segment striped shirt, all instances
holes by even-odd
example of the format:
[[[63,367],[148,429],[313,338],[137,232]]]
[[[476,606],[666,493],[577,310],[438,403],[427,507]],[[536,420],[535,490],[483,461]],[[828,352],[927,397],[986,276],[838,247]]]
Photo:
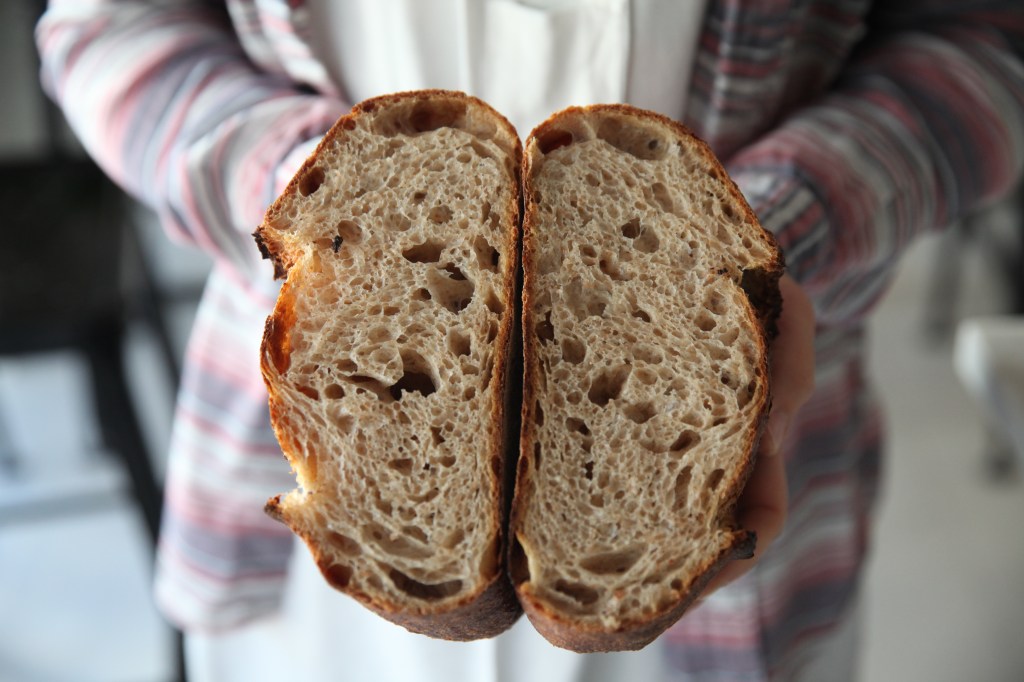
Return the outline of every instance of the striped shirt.
[[[664,635],[672,666],[690,679],[764,680],[801,668],[856,594],[870,535],[870,516],[878,485],[881,436],[879,413],[864,373],[864,324],[908,245],[923,232],[945,226],[1012,187],[1024,165],[1024,14],[1019,1],[709,0],[690,83],[684,121],[720,155],[765,226],[777,236],[792,274],[812,296],[818,316],[816,394],[796,418],[786,449],[791,508],[786,529],[752,573],[708,599]],[[263,323],[277,293],[270,270],[260,259],[249,235],[306,153],[347,106],[310,44],[308,13],[302,0],[52,1],[37,30],[45,83],[90,153],[124,188],[156,210],[169,233],[214,255],[216,264],[202,300],[188,350],[169,463],[164,524],[158,558],[157,596],[166,615],[188,629],[225,629],[270,613],[278,603],[291,541],[290,532],[261,513],[265,499],[294,485],[271,431],[257,359]]]

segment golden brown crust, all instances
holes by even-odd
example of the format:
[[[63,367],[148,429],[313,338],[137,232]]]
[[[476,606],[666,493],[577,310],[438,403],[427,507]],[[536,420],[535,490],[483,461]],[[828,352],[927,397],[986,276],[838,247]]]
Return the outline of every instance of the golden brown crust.
[[[725,501],[719,522],[723,528],[733,528],[732,542],[702,567],[677,602],[642,619],[625,622],[613,630],[588,625],[554,611],[530,593],[527,567],[518,545],[517,531],[522,525],[533,468],[531,456],[536,438],[534,412],[536,401],[526,398],[539,385],[535,364],[527,361],[524,367],[520,451],[509,533],[512,540],[509,563],[512,580],[525,612],[536,629],[555,645],[578,652],[634,650],[645,647],[681,617],[717,572],[730,560],[753,557],[755,533],[736,528],[733,509],[753,469],[755,453],[770,407],[770,388],[766,393],[754,426],[746,433],[744,463],[723,484]],[[750,223],[761,225],[740,191],[707,145],[682,124],[661,115],[621,104],[569,108],[554,114],[532,131],[525,144],[522,179],[524,204],[522,268],[523,276],[521,330],[534,329],[532,280],[535,267],[536,198],[533,185],[535,161],[546,153],[573,142],[572,135],[561,128],[562,124],[576,117],[605,113],[616,113],[636,120],[653,122],[665,127],[692,149],[696,150],[719,174],[736,206]],[[749,308],[747,315],[762,332],[756,340],[762,363],[761,376],[769,377],[767,364],[768,344],[775,334],[775,321],[781,309],[778,281],[785,267],[773,235],[764,231],[775,257],[762,270],[745,272],[741,286],[747,294]],[[536,357],[538,341],[535,334],[523,333],[524,357]]]
[[[503,429],[491,429],[490,442],[481,450],[487,453],[489,469],[494,473],[489,494],[499,512],[492,574],[480,583],[479,589],[431,610],[416,612],[353,588],[345,575],[337,574],[317,540],[289,519],[288,502],[279,495],[267,501],[265,512],[290,526],[307,544],[326,580],[339,591],[348,594],[379,615],[412,631],[443,639],[468,640],[494,636],[511,626],[522,613],[504,569],[508,503],[507,480],[512,479],[515,450],[507,447]],[[390,108],[416,102],[460,102],[484,110],[497,126],[497,133],[512,149],[510,171],[512,187],[511,197],[503,215],[507,226],[502,253],[517,255],[502,261],[503,287],[507,302],[515,302],[518,255],[520,197],[519,193],[522,149],[518,134],[506,119],[481,100],[454,91],[424,90],[382,96],[359,103],[337,121],[271,207],[254,236],[263,255],[274,262],[276,277],[287,277],[293,258],[273,237],[273,225],[290,197],[294,197],[306,172],[315,167],[323,149],[335,139],[346,134],[361,117],[378,115]],[[285,281],[274,310],[266,323],[261,349],[261,367],[268,390],[271,421],[286,458],[296,468],[299,448],[289,429],[277,377],[288,368],[290,360],[290,329],[297,323],[290,288],[298,283]],[[494,377],[490,417],[493,423],[503,424],[510,406],[508,371],[515,322],[512,304],[500,323],[495,342]],[[423,125],[437,126],[438,121],[424,121]]]

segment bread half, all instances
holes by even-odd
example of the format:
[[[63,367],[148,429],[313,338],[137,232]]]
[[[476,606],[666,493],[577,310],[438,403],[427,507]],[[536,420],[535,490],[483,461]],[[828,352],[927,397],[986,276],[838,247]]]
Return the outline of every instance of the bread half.
[[[510,572],[520,600],[533,625],[555,645],[581,652],[641,649],[677,620],[711,577],[728,559],[751,556],[755,537],[734,524],[733,506],[747,479],[769,401],[767,341],[780,305],[777,283],[783,267],[778,250],[708,147],[683,127],[662,117],[622,105],[566,109],[536,128],[526,142],[524,163],[523,336],[525,359],[520,456],[512,514]]]
[[[272,424],[300,488],[270,500],[266,510],[303,538],[328,582],[386,618],[416,632],[447,639],[466,640],[493,636],[510,626],[521,613],[504,571],[506,508],[505,401],[516,292],[521,144],[511,124],[483,102],[459,93],[421,90],[364,101],[336,123],[275,203],[256,232],[257,241],[285,280],[262,342],[262,370],[269,393]]]

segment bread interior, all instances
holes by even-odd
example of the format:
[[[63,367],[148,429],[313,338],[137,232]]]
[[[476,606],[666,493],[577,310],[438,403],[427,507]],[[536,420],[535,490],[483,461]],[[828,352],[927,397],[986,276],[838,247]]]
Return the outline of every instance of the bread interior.
[[[612,630],[662,614],[686,598],[713,562],[737,541],[731,510],[747,470],[767,396],[765,335],[744,286],[777,265],[775,249],[722,169],[702,144],[665,123],[612,110],[578,110],[554,118],[535,132],[527,144],[527,215],[524,230],[526,382],[522,461],[517,485],[512,573],[519,591],[580,627]]]
[[[416,612],[439,611],[473,596],[497,576],[501,563],[502,392],[513,305],[511,285],[516,265],[516,140],[492,113],[468,102],[412,99],[377,108],[371,105],[332,132],[296,180],[295,191],[270,209],[261,236],[287,268],[287,279],[266,334],[264,363],[275,427],[301,486],[279,502],[279,514],[307,541],[331,584],[368,599],[378,608]]]

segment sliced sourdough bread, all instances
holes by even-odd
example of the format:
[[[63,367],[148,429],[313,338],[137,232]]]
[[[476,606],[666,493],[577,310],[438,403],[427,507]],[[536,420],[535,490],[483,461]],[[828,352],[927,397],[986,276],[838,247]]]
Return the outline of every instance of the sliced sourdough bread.
[[[506,514],[506,388],[515,309],[521,146],[516,132],[502,116],[479,100],[449,91],[420,91],[367,100],[336,123],[267,214],[254,236],[285,281],[265,330],[261,366],[269,393],[272,424],[301,487],[269,501],[266,510],[303,538],[328,582],[374,611],[412,631],[447,639],[466,640],[492,636],[509,627],[521,613],[504,571]]]
[[[525,362],[520,453],[511,521],[510,571],[518,596],[534,626],[555,645],[582,652],[642,648],[677,620],[712,576],[729,559],[752,555],[755,537],[734,523],[734,506],[748,475],[769,402],[767,346],[780,305],[777,283],[783,267],[778,249],[708,148],[683,127],[663,117],[620,105],[565,109],[535,129],[525,144],[522,324]]]

